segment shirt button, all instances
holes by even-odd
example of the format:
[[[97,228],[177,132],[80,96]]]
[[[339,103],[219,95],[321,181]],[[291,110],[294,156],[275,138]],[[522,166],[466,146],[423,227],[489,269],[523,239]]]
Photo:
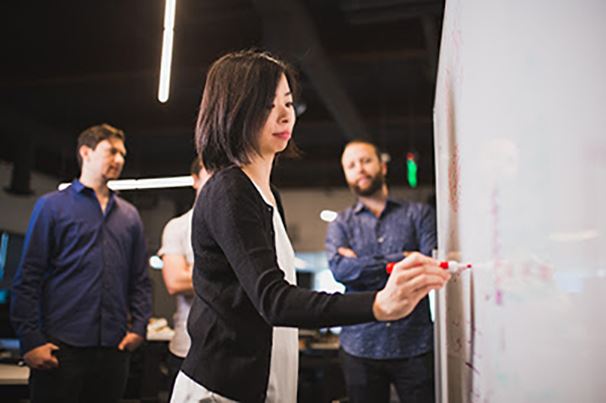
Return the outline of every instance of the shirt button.
[[[386,325],[386,327],[389,327],[387,328],[391,327],[391,323],[389,322],[387,322]]]
[[[383,243],[384,239],[384,238],[385,237],[381,236],[377,239],[378,243]]]

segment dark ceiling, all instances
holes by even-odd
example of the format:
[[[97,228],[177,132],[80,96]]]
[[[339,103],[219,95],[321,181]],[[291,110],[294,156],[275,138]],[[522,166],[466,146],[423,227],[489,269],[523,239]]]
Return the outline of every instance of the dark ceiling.
[[[444,1],[380,0],[177,0],[170,100],[165,105],[157,102],[157,93],[164,7],[164,0],[102,0],[88,1],[3,2],[2,55],[0,86],[2,92],[0,158],[14,162],[13,191],[28,190],[27,175],[33,169],[66,180],[78,175],[74,147],[80,130],[105,121],[126,131],[129,157],[122,177],[147,177],[186,174],[193,154],[193,128],[205,74],[210,62],[227,51],[253,47],[264,47],[291,61],[301,73],[303,112],[300,116],[293,136],[304,154],[300,160],[281,160],[273,178],[278,187],[344,186],[338,158],[345,141],[352,138],[370,138],[391,155],[390,183],[404,183],[404,154],[410,150],[418,152],[420,185],[434,183],[432,117],[436,65]]]

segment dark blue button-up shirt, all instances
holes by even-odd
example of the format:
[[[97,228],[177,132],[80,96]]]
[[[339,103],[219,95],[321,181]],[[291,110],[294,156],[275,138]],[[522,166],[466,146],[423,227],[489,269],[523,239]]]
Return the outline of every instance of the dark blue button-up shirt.
[[[35,205],[25,239],[22,257],[13,284],[11,307],[11,319],[24,353],[53,339],[78,347],[89,347],[93,346],[116,347],[128,330],[145,337],[147,322],[151,314],[151,293],[142,223],[136,208],[112,192],[104,213],[94,192],[75,179],[69,188],[42,196]]]
[[[432,251],[436,246],[436,231],[435,212],[429,205],[388,199],[384,210],[378,218],[360,202],[339,214],[336,220],[329,224],[326,245],[330,268],[336,280],[344,284],[347,292],[377,290],[383,289],[387,281],[386,263],[402,260],[404,251],[417,251],[430,256]],[[430,319],[428,298],[426,296],[410,315],[400,320],[391,322],[375,322],[343,327],[340,337],[341,346],[349,354],[360,357],[380,359],[408,358],[428,352],[433,349],[433,326]],[[342,257],[337,251],[339,247],[351,248],[356,254],[357,258]]]

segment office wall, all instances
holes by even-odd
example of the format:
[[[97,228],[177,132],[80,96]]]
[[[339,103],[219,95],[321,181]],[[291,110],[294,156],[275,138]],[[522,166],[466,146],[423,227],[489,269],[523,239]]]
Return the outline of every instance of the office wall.
[[[11,178],[12,164],[0,160],[0,229],[7,230],[14,232],[23,234],[26,232],[29,219],[31,212],[36,201],[39,196],[45,193],[56,189],[58,181],[51,177],[35,173],[31,176],[30,188],[35,192],[31,195],[25,196],[12,195],[4,190],[9,187]]]
[[[281,192],[283,202],[286,212],[288,230],[296,252],[323,252],[327,223],[320,219],[320,212],[325,209],[339,211],[353,204],[356,199],[344,185],[337,189],[314,189],[296,190],[288,189]],[[1,189],[9,186],[12,165],[0,160],[0,228],[22,234],[26,232],[31,212],[38,197],[45,193],[56,190],[59,182],[57,179],[34,172],[32,174],[31,187],[34,192],[31,196],[14,196]],[[137,204],[144,225],[146,241],[150,255],[155,254],[160,246],[162,228],[177,212],[177,207],[172,200],[162,195],[162,191],[141,190],[139,191],[124,191],[124,195]],[[154,305],[153,309],[156,316],[170,318],[174,309],[174,300],[167,293],[163,283],[161,271],[150,269]],[[416,201],[426,201],[433,192],[433,187],[426,186],[414,190],[397,187],[392,188],[391,192],[394,196]]]
[[[452,281],[442,295],[439,347],[441,351],[441,402],[605,402],[606,396],[603,374],[606,369],[606,315],[602,312],[606,294],[606,212],[606,113],[606,53],[604,49],[606,5],[603,1],[524,1],[448,0],[446,6],[435,107],[438,217],[440,256],[474,263],[475,268]]]
[[[282,191],[281,195],[285,210],[288,230],[295,252],[306,252],[323,251],[326,232],[328,224],[320,219],[320,212],[325,209],[340,211],[354,204],[356,199],[344,184],[343,187],[335,189],[321,189],[289,190]],[[426,202],[434,191],[432,186],[425,186],[414,190],[400,187],[392,187],[389,193],[395,197],[413,201]]]

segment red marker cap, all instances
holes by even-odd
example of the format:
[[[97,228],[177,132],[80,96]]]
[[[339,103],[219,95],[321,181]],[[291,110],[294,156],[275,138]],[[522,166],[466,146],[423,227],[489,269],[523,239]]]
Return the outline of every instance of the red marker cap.
[[[391,274],[396,263],[397,262],[388,262],[386,265],[386,272],[389,274]]]

